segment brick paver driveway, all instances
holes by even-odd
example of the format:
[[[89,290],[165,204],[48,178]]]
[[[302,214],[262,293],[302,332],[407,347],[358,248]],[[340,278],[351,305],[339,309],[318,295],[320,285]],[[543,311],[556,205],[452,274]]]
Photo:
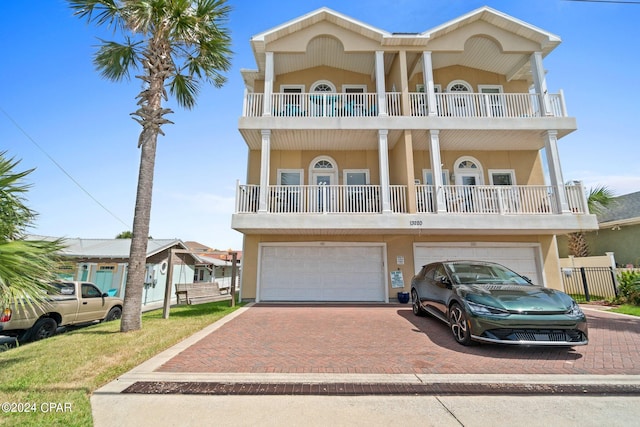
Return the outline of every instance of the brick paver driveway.
[[[219,373],[350,373],[373,374],[608,374],[640,374],[640,319],[587,309],[590,337],[590,345],[573,348],[525,347],[486,345],[463,347],[454,341],[446,325],[430,317],[415,317],[408,305],[277,305],[257,304],[164,364],[158,371],[165,372]]]

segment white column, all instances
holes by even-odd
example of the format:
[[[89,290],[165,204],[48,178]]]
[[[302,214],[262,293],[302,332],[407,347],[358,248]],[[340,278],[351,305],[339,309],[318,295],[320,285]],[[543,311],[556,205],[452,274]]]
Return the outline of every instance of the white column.
[[[263,116],[271,116],[272,108],[273,81],[274,79],[274,56],[273,52],[266,52],[265,67],[264,97],[263,102]]]
[[[433,73],[432,56],[431,51],[425,51],[422,56],[423,66],[423,79],[425,91],[427,97],[428,107],[428,112],[429,116],[436,116],[437,114],[435,88]]]
[[[267,213],[267,203],[270,169],[270,138],[271,130],[261,130],[262,139],[261,150],[260,181],[259,204],[258,213]]]
[[[388,115],[386,103],[386,95],[384,65],[384,51],[375,51],[375,60],[376,88],[378,100],[378,116],[386,116]]]
[[[435,202],[434,211],[437,213],[446,212],[446,206],[443,188],[444,183],[442,177],[442,167],[439,142],[439,130],[430,130],[430,148],[431,166],[433,178],[434,190],[434,204]]]
[[[380,195],[382,203],[382,213],[391,213],[389,184],[390,186],[389,171],[388,146],[388,130],[384,130],[379,130],[379,142],[378,146],[379,156],[380,181],[381,193]]]
[[[547,160],[550,180],[550,184],[553,186],[556,200],[559,211],[558,213],[570,213],[569,205],[568,205],[562,172],[560,164],[558,147],[557,142],[557,131],[553,130],[544,132],[546,158]]]
[[[540,101],[541,105],[540,106],[542,116],[546,116],[551,114],[551,110],[548,95],[548,89],[547,87],[545,73],[542,60],[542,52],[536,52],[531,55],[530,63],[531,61],[531,68],[535,92],[541,96]]]

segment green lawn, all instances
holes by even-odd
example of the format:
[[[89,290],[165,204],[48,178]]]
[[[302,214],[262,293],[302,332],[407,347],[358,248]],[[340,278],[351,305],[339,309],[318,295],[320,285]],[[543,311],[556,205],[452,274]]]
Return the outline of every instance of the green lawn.
[[[166,320],[162,318],[162,310],[144,313],[142,330],[125,334],[119,332],[119,321],[98,324],[64,333],[42,341],[27,344],[0,353],[0,402],[3,406],[0,421],[1,426],[93,426],[89,399],[92,392],[151,357],[179,342],[195,332],[236,310],[239,306],[230,308],[228,300],[192,306],[180,306],[171,309],[170,318]],[[8,407],[4,402],[16,404]],[[14,410],[23,412],[6,412]]]
[[[619,306],[614,308],[609,311],[625,314],[637,316],[640,316],[640,306],[630,305],[621,305]]]

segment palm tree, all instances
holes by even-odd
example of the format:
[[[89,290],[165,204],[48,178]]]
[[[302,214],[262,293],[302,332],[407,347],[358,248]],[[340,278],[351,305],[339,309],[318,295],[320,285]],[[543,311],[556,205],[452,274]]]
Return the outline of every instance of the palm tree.
[[[596,214],[602,213],[614,200],[614,193],[605,186],[599,186],[590,189],[587,198],[587,205],[589,213]],[[569,254],[578,257],[586,257],[590,255],[590,250],[583,231],[568,234],[568,248]]]
[[[55,274],[58,260],[56,254],[63,246],[61,240],[30,240],[26,238],[26,231],[36,218],[36,213],[25,205],[23,195],[29,190],[29,185],[23,183],[23,179],[33,171],[33,169],[14,173],[14,169],[20,162],[6,156],[6,152],[0,152],[0,309],[12,303],[38,303],[44,300],[46,293],[42,291],[48,289],[48,281],[55,279]]]
[[[224,25],[228,18],[229,8],[224,0],[68,0],[74,14],[98,25],[105,25],[120,33],[124,38],[123,43],[102,40],[94,59],[94,64],[103,77],[115,81],[121,81],[129,78],[130,70],[142,68],[142,72],[135,76],[143,82],[143,89],[138,95],[138,109],[131,115],[142,127],[138,142],[141,153],[129,264],[121,326],[123,332],[141,329],[141,303],[146,261],[146,255],[150,217],[154,167],[158,134],[164,135],[161,126],[171,122],[164,117],[172,110],[163,107],[163,100],[167,101],[167,88],[180,106],[190,109],[194,107],[201,82],[211,83],[220,88],[227,79],[220,73],[230,68],[231,40]]]

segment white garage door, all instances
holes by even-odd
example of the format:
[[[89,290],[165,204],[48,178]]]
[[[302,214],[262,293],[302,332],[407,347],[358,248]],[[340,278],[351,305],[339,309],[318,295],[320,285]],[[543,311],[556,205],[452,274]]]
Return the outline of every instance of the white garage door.
[[[424,265],[435,261],[456,260],[476,260],[497,262],[531,279],[534,284],[544,286],[539,253],[539,246],[509,244],[499,245],[478,243],[473,245],[468,244],[415,244],[414,249],[414,259],[416,271]]]
[[[384,249],[383,245],[340,245],[327,243],[323,245],[261,245],[261,252],[258,291],[260,301],[352,301],[381,302],[385,301],[385,286]]]

